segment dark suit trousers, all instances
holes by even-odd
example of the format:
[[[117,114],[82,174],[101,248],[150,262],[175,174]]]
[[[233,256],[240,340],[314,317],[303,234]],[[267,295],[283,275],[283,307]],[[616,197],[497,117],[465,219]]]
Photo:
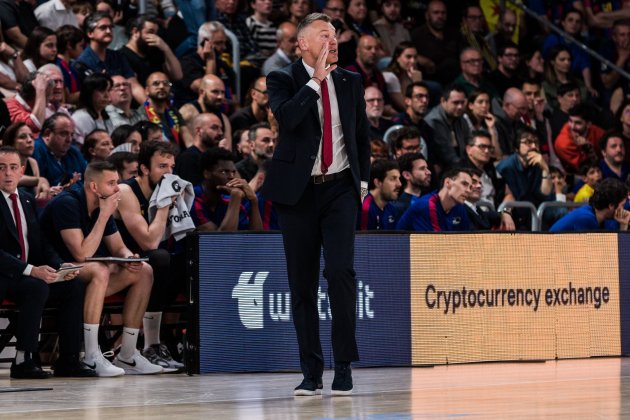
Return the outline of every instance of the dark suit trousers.
[[[335,362],[351,362],[359,359],[355,336],[356,322],[356,281],[353,267],[355,228],[359,201],[349,172],[346,177],[317,185],[310,182],[297,204],[293,206],[275,204],[278,213],[280,226],[282,231],[292,303],[292,314],[299,344],[301,365],[304,372],[317,378],[322,376],[324,364],[319,332],[318,293],[320,261],[320,254],[322,247],[325,262],[324,275],[328,283],[328,293],[332,317],[332,343]]]
[[[29,276],[21,276],[16,279],[9,279],[6,292],[7,298],[16,303],[19,309],[18,323],[16,337],[16,349],[31,352],[36,352],[38,348],[38,340],[39,328],[43,310],[45,306],[54,306],[58,308],[57,321],[57,326],[59,333],[60,353],[61,357],[75,356],[79,354],[81,341],[83,304],[84,300],[84,285],[80,280],[76,279],[49,284],[37,278]]]

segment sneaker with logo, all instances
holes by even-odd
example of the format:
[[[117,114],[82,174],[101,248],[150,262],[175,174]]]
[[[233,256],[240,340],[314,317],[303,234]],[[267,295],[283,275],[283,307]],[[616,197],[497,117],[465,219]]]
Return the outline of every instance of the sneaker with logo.
[[[163,367],[152,363],[148,360],[136,349],[131,359],[127,360],[123,359],[119,353],[115,358],[113,364],[118,367],[123,369],[126,374],[135,375],[146,375],[162,373],[164,369]]]
[[[178,362],[172,358],[171,354],[166,345],[162,344],[155,344],[143,350],[142,355],[153,364],[161,366],[164,368],[165,373],[178,371],[184,368],[184,364]]]
[[[120,368],[115,366],[105,358],[99,348],[99,351],[95,353],[90,355],[86,355],[82,362],[86,367],[95,370],[98,377],[114,377],[121,376],[125,374],[124,370]]]

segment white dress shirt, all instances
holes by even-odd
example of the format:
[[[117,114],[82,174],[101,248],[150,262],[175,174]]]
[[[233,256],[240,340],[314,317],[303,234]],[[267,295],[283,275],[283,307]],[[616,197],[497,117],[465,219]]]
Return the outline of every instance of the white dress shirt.
[[[23,207],[20,200],[18,191],[16,189],[17,201],[18,207],[20,212],[22,229],[23,239],[25,250],[25,256],[24,260],[28,260],[29,251],[28,236],[28,226],[26,221]],[[13,209],[13,202],[10,197],[10,194],[3,191],[2,192],[14,222],[15,224],[15,215]],[[29,276],[33,267],[29,263],[23,273],[25,275]],[[16,229],[17,231],[17,224]]]

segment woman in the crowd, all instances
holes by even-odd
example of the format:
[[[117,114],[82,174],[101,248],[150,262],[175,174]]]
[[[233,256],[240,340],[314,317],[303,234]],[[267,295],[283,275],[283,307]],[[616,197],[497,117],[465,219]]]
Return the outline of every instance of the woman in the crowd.
[[[84,33],[79,29],[71,25],[64,25],[56,30],[57,40],[57,57],[56,64],[60,69],[64,78],[64,83],[66,103],[76,104],[78,102],[80,89],[80,78],[75,68],[71,65],[73,60],[77,59],[83,51],[84,37]]]
[[[87,134],[98,128],[106,131],[111,134],[114,128],[105,109],[110,102],[110,93],[113,83],[111,77],[105,74],[97,73],[85,78],[80,92],[78,104],[80,108],[71,116],[75,123],[75,141],[82,145]]]
[[[133,126],[126,124],[119,126],[112,132],[111,137],[113,144],[115,148],[114,151],[128,151],[134,153],[139,153],[142,136],[140,132]]]
[[[103,161],[111,154],[114,148],[111,137],[107,131],[100,129],[95,129],[86,136],[82,148],[83,155],[88,163],[90,162]]]
[[[541,83],[544,78],[544,74],[545,70],[544,61],[542,54],[538,48],[532,48],[525,51],[524,52],[521,58],[521,63],[523,63],[522,72],[523,75],[522,80],[537,80]]]
[[[548,104],[553,108],[558,107],[557,98],[557,88],[562,84],[573,82],[577,84],[583,101],[588,100],[588,94],[583,82],[578,79],[573,77],[570,72],[572,59],[570,51],[567,47],[560,45],[556,45],[549,50],[547,58],[544,63],[545,71],[545,78],[542,84],[542,88]]]
[[[49,63],[54,63],[57,58],[57,37],[54,31],[46,27],[38,26],[30,33],[24,49],[22,53],[22,57],[25,65],[29,72],[35,71],[42,66]]]
[[[469,125],[471,131],[476,131],[481,130],[486,131],[490,134],[492,143],[494,147],[493,157],[497,160],[503,158],[497,131],[495,127],[496,118],[491,112],[491,98],[488,92],[481,90],[474,90],[468,97],[467,107],[464,118]],[[509,142],[511,140],[505,140]]]
[[[417,51],[414,44],[408,41],[404,41],[399,44],[395,48],[389,65],[383,73],[387,86],[387,90],[393,106],[397,111],[402,112],[405,110],[404,93],[408,85],[414,82],[422,81],[422,73],[418,70],[416,62],[417,56]]]
[[[287,0],[286,5],[287,16],[285,20],[293,23],[297,26],[302,19],[307,15],[313,11],[313,5],[311,0]]]
[[[40,176],[39,166],[36,160],[32,157],[34,150],[34,139],[31,129],[23,122],[16,122],[7,128],[3,136],[2,146],[11,146],[17,149],[20,155],[21,162],[24,168],[24,174],[21,178],[18,185],[39,199],[48,198],[48,194],[51,188],[47,179]]]

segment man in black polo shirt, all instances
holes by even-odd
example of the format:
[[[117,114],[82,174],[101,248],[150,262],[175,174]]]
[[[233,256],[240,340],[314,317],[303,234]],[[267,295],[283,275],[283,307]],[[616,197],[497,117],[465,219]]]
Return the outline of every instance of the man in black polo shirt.
[[[80,270],[79,278],[87,283],[84,306],[84,333],[85,355],[83,363],[94,370],[101,377],[119,376],[125,374],[152,374],[162,372],[163,368],[147,361],[136,349],[137,338],[149,297],[153,280],[151,267],[145,263],[124,263],[120,264],[96,262],[89,262]],[[136,256],[125,245],[112,216],[120,200],[117,171],[114,165],[106,161],[90,163],[85,171],[84,184],[56,196],[44,209],[41,220],[45,235],[63,260],[84,263],[86,258],[112,256],[126,258]],[[103,357],[98,344],[98,329],[105,297],[119,292],[127,288],[123,314],[122,347],[113,364]]]

